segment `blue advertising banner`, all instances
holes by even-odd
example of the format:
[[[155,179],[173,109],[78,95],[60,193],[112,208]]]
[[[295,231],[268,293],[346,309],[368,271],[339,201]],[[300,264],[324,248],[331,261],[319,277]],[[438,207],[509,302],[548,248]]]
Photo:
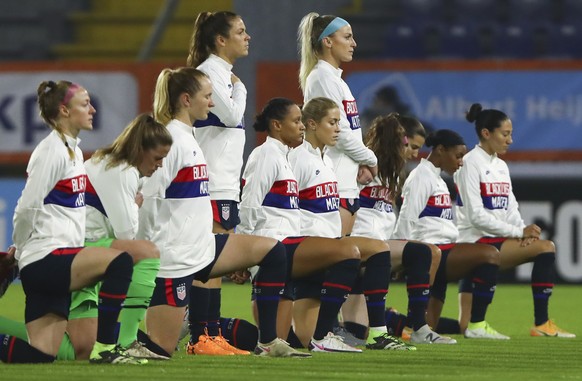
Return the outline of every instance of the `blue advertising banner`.
[[[358,105],[362,126],[367,127],[375,116],[393,111],[415,115],[430,129],[452,129],[461,134],[470,147],[478,141],[473,125],[465,120],[465,113],[472,103],[480,103],[486,108],[495,108],[505,112],[512,119],[514,132],[512,151],[545,150],[582,150],[582,76],[579,71],[562,70],[558,71],[498,71],[478,70],[456,71],[381,71],[354,71],[346,76],[346,81],[350,87]]]
[[[50,130],[42,120],[39,113],[36,90],[38,84],[45,80],[66,78],[71,81],[81,84],[87,89],[91,98],[91,103],[96,109],[93,122],[93,131],[81,134],[81,149],[90,151],[95,150],[110,143],[137,114],[139,90],[137,81],[130,73],[118,72],[68,72],[50,71],[28,72],[0,72],[0,153],[31,152],[38,143],[49,134]]]

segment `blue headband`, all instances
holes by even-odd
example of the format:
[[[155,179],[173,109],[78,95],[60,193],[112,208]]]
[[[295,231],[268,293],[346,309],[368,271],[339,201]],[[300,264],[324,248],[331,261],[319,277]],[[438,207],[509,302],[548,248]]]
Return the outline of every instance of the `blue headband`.
[[[338,17],[336,17],[329,23],[320,35],[318,39],[318,42],[322,41],[322,39],[334,33],[341,28],[349,24],[347,21],[342,18]]]

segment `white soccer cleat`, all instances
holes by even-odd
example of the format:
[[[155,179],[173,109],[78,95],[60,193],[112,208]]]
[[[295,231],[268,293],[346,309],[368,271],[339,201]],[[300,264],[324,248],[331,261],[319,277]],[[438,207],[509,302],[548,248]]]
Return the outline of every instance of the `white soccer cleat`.
[[[465,338],[476,339],[483,339],[504,340],[508,340],[511,338],[498,332],[493,328],[485,321],[474,323],[469,323],[468,328],[466,329],[464,334]]]
[[[414,344],[457,344],[457,341],[454,339],[446,336],[442,336],[435,332],[426,324],[410,334],[410,342]]]
[[[345,343],[342,337],[335,335],[331,332],[329,332],[324,338],[320,340],[316,340],[312,338],[308,346],[309,350],[313,352],[325,352],[348,353],[361,353],[362,350],[351,346]]]
[[[132,357],[139,359],[165,360],[169,360],[170,358],[166,356],[160,355],[152,351],[140,342],[136,340],[129,347],[125,348],[126,354]]]
[[[305,358],[312,357],[312,355],[308,353],[299,351],[293,348],[285,341],[279,338],[277,338],[269,343],[264,344],[259,342],[254,350],[254,354],[259,356],[272,357],[284,357]]]

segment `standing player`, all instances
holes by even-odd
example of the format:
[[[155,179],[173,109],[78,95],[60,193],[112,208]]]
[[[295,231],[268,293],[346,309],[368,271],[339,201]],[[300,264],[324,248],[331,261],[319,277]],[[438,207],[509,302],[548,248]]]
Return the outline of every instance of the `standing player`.
[[[390,246],[383,240],[360,237],[341,237],[341,226],[336,177],[329,159],[326,155],[328,148],[335,146],[341,131],[339,127],[340,113],[339,108],[335,102],[328,98],[318,97],[310,100],[302,108],[305,138],[302,144],[290,152],[289,161],[297,179],[299,194],[299,206],[301,213],[301,235],[334,238],[340,238],[340,241],[356,245],[361,254],[362,266],[360,273],[362,288],[366,301],[366,310],[369,321],[369,349],[377,349],[410,350],[414,348],[387,334],[387,329],[384,317],[385,300],[390,278]],[[294,320],[295,331],[305,346],[309,341],[315,326],[319,304],[319,288],[312,285],[320,286],[320,281],[296,280],[296,300],[294,304]]]
[[[457,203],[457,211],[460,240],[464,242],[477,242],[489,244],[499,249],[501,256],[501,270],[510,269],[524,263],[533,262],[531,281],[534,309],[534,325],[530,330],[531,336],[547,336],[571,338],[576,336],[559,328],[548,316],[548,304],[553,288],[553,270],[555,258],[555,246],[552,241],[540,239],[541,228],[534,224],[525,226],[518,209],[518,204],[513,193],[508,166],[498,155],[506,153],[512,142],[512,122],[504,112],[493,109],[483,109],[480,104],[473,104],[467,113],[467,120],[474,124],[480,143],[463,158],[463,167],[455,174],[454,179],[459,192]],[[467,324],[467,317],[470,311],[470,299],[467,295],[473,286],[470,282],[464,281],[461,285],[462,296],[460,325],[462,330]]]
[[[440,316],[446,295],[447,282],[458,280],[470,274],[474,283],[472,312],[471,319],[475,326],[464,333],[467,338],[508,339],[508,337],[500,334],[487,324],[485,317],[486,310],[493,298],[499,265],[499,252],[493,247],[487,245],[471,243],[457,243],[458,231],[453,221],[451,198],[447,185],[440,175],[442,170],[452,174],[462,165],[462,158],[466,151],[465,143],[458,134],[450,130],[438,130],[426,138],[426,145],[433,148],[427,159],[422,159],[418,166],[412,171],[404,183],[402,195],[403,200],[394,235],[396,239],[422,240],[437,245],[442,251],[441,259],[434,284],[431,288],[431,295],[427,317],[428,323],[434,327]],[[426,343],[432,342],[429,337],[422,337]]]
[[[328,154],[332,160],[338,180],[338,188],[340,199],[340,214],[342,218],[342,235],[350,234],[359,205],[359,191],[357,183],[358,168],[364,173],[359,179],[364,183],[369,183],[377,172],[377,160],[372,151],[363,144],[358,111],[356,102],[348,86],[341,77],[342,71],[340,67],[343,63],[351,62],[356,44],[351,27],[343,18],[327,15],[322,16],[312,12],[302,19],[298,30],[301,58],[299,80],[305,103],[314,97],[326,97],[334,100],[340,109],[340,127],[342,132],[335,147],[330,147]]]
[[[161,265],[151,303],[146,316],[147,337],[141,337],[148,348],[156,353],[169,357],[174,351],[179,337],[184,313],[190,297],[190,286],[194,279],[204,282],[211,278],[228,274],[258,264],[260,268],[255,279],[254,288],[261,297],[257,299],[259,319],[259,340],[255,352],[262,356],[285,357],[310,357],[308,353],[296,351],[281,339],[277,338],[276,323],[279,294],[284,287],[286,274],[285,250],[282,244],[274,239],[233,234],[212,234],[212,209],[208,192],[208,175],[205,157],[193,134],[193,121],[205,119],[213,105],[212,98],[212,84],[205,74],[194,68],[180,68],[175,70],[164,69],[158,77],[154,99],[154,113],[156,120],[164,123],[172,136],[174,142],[164,162],[164,166],[145,182],[143,187],[144,203],[140,211],[140,235],[152,240],[160,250]],[[234,354],[220,337],[214,338],[202,337],[200,341],[215,340],[227,352]]]
[[[133,262],[129,253],[109,248],[83,247],[85,231],[85,198],[86,174],[78,137],[81,130],[91,130],[95,110],[91,104],[88,91],[79,85],[66,81],[45,81],[40,84],[37,93],[42,118],[53,130],[33,151],[27,169],[27,182],[15,210],[13,239],[23,287],[26,297],[25,318],[28,342],[12,336],[0,335],[0,360],[11,363],[48,363],[54,361],[66,329],[72,291],[103,281],[99,294],[99,305],[97,335],[90,357],[91,363],[143,363],[126,354],[116,343],[115,327],[120,310],[130,283],[133,270]]]
[[[249,157],[243,175],[243,188],[241,204],[241,223],[239,228],[242,233],[266,236],[281,239],[287,248],[288,268],[288,279],[295,279],[325,272],[320,285],[321,304],[314,333],[308,346],[312,351],[331,352],[362,352],[348,345],[332,333],[333,323],[356,277],[360,264],[360,252],[354,244],[335,239],[309,236],[300,236],[300,215],[297,182],[287,158],[291,148],[299,146],[302,142],[305,128],[302,122],[301,109],[291,100],[284,98],[272,98],[257,116],[253,127],[258,131],[266,131],[268,136],[265,142],[254,150]],[[287,336],[291,323],[291,311],[293,295],[289,287],[281,304],[278,331],[280,336]],[[260,300],[261,295],[255,291],[256,301]]]
[[[363,184],[369,183],[377,173],[377,160],[372,151],[363,144],[359,115],[356,102],[348,86],[341,77],[341,64],[352,61],[354,51],[357,45],[350,25],[345,19],[331,15],[322,15],[312,12],[303,17],[299,26],[298,34],[301,59],[299,81],[304,97],[304,103],[315,97],[326,97],[335,101],[340,109],[340,125],[342,132],[335,147],[331,147],[328,154],[332,161],[337,178],[340,201],[340,213],[342,224],[342,236],[351,233],[359,205],[359,197],[358,180]],[[364,304],[360,289],[356,288],[342,309],[345,324],[357,321],[356,306]]]
[[[240,16],[228,11],[200,13],[196,19],[190,45],[190,51],[187,61],[188,66],[195,67],[209,76],[212,83],[214,108],[209,112],[207,119],[195,121],[196,137],[208,163],[209,190],[213,214],[213,233],[232,233],[239,222],[240,178],[243,161],[243,152],[245,143],[244,118],[247,92],[243,82],[231,71],[237,59],[248,55],[250,37]],[[190,354],[209,354],[221,351],[213,351],[215,340],[205,340],[205,344],[195,345],[201,335],[220,336],[219,324],[221,299],[221,278],[210,279],[205,285],[195,280],[192,286],[189,313],[189,320],[191,337],[186,349]],[[233,346],[232,351],[237,351]]]

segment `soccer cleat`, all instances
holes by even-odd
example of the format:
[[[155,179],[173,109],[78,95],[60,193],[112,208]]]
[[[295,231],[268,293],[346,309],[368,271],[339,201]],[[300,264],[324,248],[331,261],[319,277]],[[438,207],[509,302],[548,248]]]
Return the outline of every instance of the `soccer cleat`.
[[[555,324],[553,320],[547,320],[544,324],[532,327],[530,330],[530,336],[545,336],[552,337],[571,338],[575,338],[576,336],[575,334],[567,332],[560,328]]]
[[[187,354],[196,355],[224,356],[234,355],[235,354],[231,351],[224,349],[218,344],[213,340],[213,338],[207,335],[200,335],[197,343],[193,344],[189,341],[186,345]]]
[[[311,339],[308,346],[309,350],[313,352],[321,352],[352,353],[361,353],[362,350],[351,346],[344,343],[343,337],[335,335],[330,331],[323,339],[319,340]]]
[[[285,341],[279,338],[277,338],[272,341],[266,344],[258,343],[254,351],[254,355],[269,357],[283,357],[304,358],[313,357],[310,353],[299,351],[293,348]]]
[[[408,344],[404,342],[400,339],[387,333],[384,333],[379,336],[371,338],[366,346],[367,349],[378,350],[396,350],[415,351],[416,349],[415,345]]]
[[[472,323],[470,322],[464,334],[465,338],[489,339],[498,340],[508,340],[511,338],[498,332],[493,328],[485,321],[480,321],[482,322]]]
[[[118,345],[107,345],[96,343],[90,356],[89,362],[93,364],[124,364],[141,365],[149,363],[147,359],[139,359],[128,355],[126,351]]]
[[[125,349],[125,351],[129,356],[140,359],[164,360],[168,360],[171,358],[166,356],[158,354],[154,352],[149,349],[142,343],[136,340],[130,346]]]
[[[334,335],[339,336],[343,338],[344,343],[352,347],[363,346],[365,346],[366,342],[366,340],[361,339],[355,336],[350,332],[343,327],[334,327],[333,330]]]
[[[7,290],[9,286],[19,275],[19,269],[13,257],[9,258],[9,254],[5,252],[0,252],[0,298],[4,295]]]
[[[227,351],[229,351],[235,354],[236,355],[250,355],[249,351],[239,349],[230,344],[227,339],[225,339],[219,332],[219,335],[212,338],[215,344]]]
[[[411,333],[410,338],[410,343],[417,344],[457,344],[456,340],[446,336],[442,336],[435,332],[426,324],[417,330]]]
[[[178,345],[190,332],[189,325],[189,310],[187,306],[184,315],[180,333],[178,341]]]

